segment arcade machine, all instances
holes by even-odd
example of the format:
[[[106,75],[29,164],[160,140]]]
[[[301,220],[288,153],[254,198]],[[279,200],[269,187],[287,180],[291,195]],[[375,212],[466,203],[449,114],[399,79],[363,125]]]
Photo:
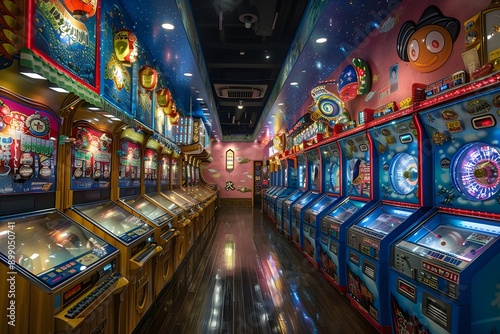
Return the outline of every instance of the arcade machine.
[[[264,213],[270,214],[269,213],[269,200],[271,195],[279,189],[281,189],[281,185],[280,181],[281,177],[280,169],[277,167],[275,163],[271,162],[270,167],[270,186],[266,191],[264,195],[264,209],[263,207]]]
[[[197,205],[199,209],[199,223],[195,230],[194,237],[195,241],[199,237],[207,224],[209,219],[208,212],[209,201],[209,197],[206,193],[199,190],[194,192],[194,187],[196,183],[194,168],[194,164],[196,163],[195,158],[191,155],[186,155],[186,163],[187,179],[186,186],[182,188],[183,193],[186,198],[190,198],[198,202]]]
[[[306,193],[307,189],[306,184],[307,162],[306,158],[305,153],[296,155],[297,163],[297,180],[298,190],[284,200],[282,206],[281,218],[282,222],[282,230],[284,231],[288,238],[292,239],[292,218],[291,220],[292,214],[291,210],[293,204]],[[280,215],[279,206],[276,214]]]
[[[281,160],[279,165],[276,164],[277,171],[275,173],[276,182],[276,186],[268,190],[264,198],[264,212],[268,214],[269,216],[274,217],[270,214],[275,210],[272,208],[274,204],[273,200],[279,195],[286,191],[287,187],[286,178],[287,180],[287,169],[283,167]]]
[[[60,118],[46,106],[33,103],[24,98],[1,92],[2,110],[0,130],[1,147],[0,152],[0,207],[2,214],[0,222],[0,304],[0,332],[8,334],[45,333],[63,332],[70,333],[88,333],[100,331],[108,333],[120,333],[120,308],[126,308],[126,304],[121,303],[121,293],[128,287],[128,280],[119,273],[119,249],[75,222],[56,208],[60,204],[58,196],[62,182],[62,165],[57,158],[63,156],[59,151],[56,138],[62,141],[59,135]]]
[[[433,180],[432,197],[434,208],[432,213],[420,221],[418,225],[406,233],[394,244],[389,281],[393,333],[421,332],[426,333],[497,333],[500,329],[499,305],[500,229],[499,221],[500,213],[499,199],[500,195],[500,147],[498,142],[500,117],[497,111],[500,99],[500,90],[496,88],[471,95],[451,103],[420,112],[419,116],[430,139],[431,146],[427,158],[432,161],[432,172],[423,176]]]
[[[131,333],[144,316],[154,300],[153,289],[154,259],[163,249],[153,241],[154,228],[138,217],[129,212],[112,200],[118,198],[118,189],[129,188],[133,191],[140,189],[144,134],[129,127],[123,130],[115,128],[119,135],[115,137],[107,130],[110,126],[105,116],[97,117],[81,103],[74,111],[66,115],[65,132],[75,139],[65,156],[65,178],[69,186],[64,197],[66,214],[120,250],[120,259],[118,268],[134,288],[126,291],[125,301],[128,306],[126,329],[122,329],[122,333]],[[94,119],[91,124],[87,119]]]
[[[303,236],[302,236],[304,216],[305,211],[318,199],[322,199],[325,195],[321,195],[321,163],[320,154],[317,147],[306,152],[306,158],[307,164],[306,173],[309,173],[306,177],[307,187],[308,191],[295,202],[292,206],[291,212],[292,216],[291,221],[291,231],[293,244],[301,251],[303,250]]]
[[[196,227],[199,223],[199,214],[197,211],[199,203],[191,197],[187,197],[180,194],[180,191],[182,179],[182,157],[179,155],[173,155],[171,162],[171,171],[172,189],[161,189],[160,194],[168,200],[174,203],[185,211],[187,212],[187,219],[189,222],[185,229],[187,231],[185,241],[185,255],[194,243]]]
[[[278,194],[271,194],[269,203],[270,207],[269,213],[272,220],[274,220],[278,229],[282,230],[281,217],[283,201],[294,192],[297,190],[297,171],[294,167],[294,161],[290,159],[286,159],[281,161],[281,165],[283,170],[283,184],[286,189]],[[278,211],[281,213],[278,215]]]
[[[174,219],[174,224],[178,232],[175,240],[174,249],[173,266],[174,272],[183,259],[187,251],[187,241],[189,237],[190,221],[187,217],[188,215],[187,211],[177,205],[163,196],[162,196],[160,192],[149,189],[152,191],[145,192],[143,196],[144,198],[156,206],[173,215]],[[171,155],[175,154],[171,148],[164,147],[161,152],[160,190],[170,188],[171,172]]]
[[[136,194],[137,189],[131,188],[120,188],[120,195],[117,202],[128,211],[147,223],[154,228],[153,241],[162,247],[162,251],[155,257],[154,296],[157,297],[171,278],[176,267],[174,259],[174,255],[175,240],[179,233],[175,227],[175,216],[171,213],[159,206],[148,200],[140,194]],[[144,156],[144,193],[158,192],[158,170],[160,165],[160,161],[159,157],[163,148],[158,141],[150,137],[147,141]],[[128,193],[132,193],[129,197]]]
[[[351,190],[360,194],[370,191],[378,201],[364,214],[348,227],[347,234],[346,268],[347,272],[347,296],[353,306],[381,332],[385,333],[390,330],[390,307],[387,292],[386,294],[390,253],[390,245],[402,232],[411,226],[430,209],[430,202],[423,197],[425,185],[421,177],[423,168],[429,169],[428,159],[422,159],[422,131],[415,115],[403,116],[391,115],[389,122],[381,118],[375,120],[368,131],[373,148],[371,161],[364,161],[356,156],[358,152],[370,156],[370,143],[364,133],[339,140],[342,150],[347,159],[347,177]],[[373,189],[370,185],[370,178],[374,182]]]
[[[312,204],[310,208],[305,211],[301,235],[302,239],[303,247],[307,259],[315,266],[319,266],[320,262],[318,252],[320,240],[320,223],[323,216],[328,212],[330,207],[339,201],[341,187],[340,186],[340,154],[337,143],[334,142],[319,148],[321,156],[321,171],[322,189],[325,195]],[[324,237],[326,244],[326,248],[328,248],[328,238]],[[324,247],[325,243],[320,246]]]

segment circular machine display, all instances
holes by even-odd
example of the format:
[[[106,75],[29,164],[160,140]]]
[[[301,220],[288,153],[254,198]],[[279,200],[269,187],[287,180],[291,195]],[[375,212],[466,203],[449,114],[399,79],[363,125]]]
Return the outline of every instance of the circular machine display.
[[[330,185],[333,190],[337,190],[340,185],[340,169],[338,164],[336,164],[332,163],[332,164],[330,167]]]
[[[452,160],[450,168],[451,179],[455,188],[459,191],[462,196],[471,201],[481,201],[486,200],[498,193],[500,189],[500,180],[499,176],[500,164],[500,151],[496,148],[490,145],[479,142],[474,142],[463,146],[455,155]]]
[[[417,160],[412,156],[406,153],[397,153],[391,161],[389,171],[389,178],[392,186],[397,193],[403,195],[407,195],[413,192],[417,186],[418,180],[418,175]]]

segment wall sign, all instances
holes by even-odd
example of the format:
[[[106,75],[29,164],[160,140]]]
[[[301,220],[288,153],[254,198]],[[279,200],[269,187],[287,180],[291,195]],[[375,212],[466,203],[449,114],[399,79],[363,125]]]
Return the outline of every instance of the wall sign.
[[[234,170],[234,151],[230,149],[226,151],[226,170],[230,172],[230,171]]]

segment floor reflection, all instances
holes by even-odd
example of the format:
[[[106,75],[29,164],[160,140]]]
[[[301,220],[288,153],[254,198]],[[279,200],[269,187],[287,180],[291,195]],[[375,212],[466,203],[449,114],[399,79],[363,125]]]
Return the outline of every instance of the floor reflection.
[[[353,309],[345,297],[338,293],[294,246],[290,241],[276,230],[275,225],[267,217],[247,206],[226,206],[219,210],[218,225],[212,239],[208,241],[208,246],[193,262],[193,276],[189,287],[178,287],[164,296],[138,332],[147,333],[324,333],[378,333],[362,316]],[[168,299],[170,303],[162,304]]]

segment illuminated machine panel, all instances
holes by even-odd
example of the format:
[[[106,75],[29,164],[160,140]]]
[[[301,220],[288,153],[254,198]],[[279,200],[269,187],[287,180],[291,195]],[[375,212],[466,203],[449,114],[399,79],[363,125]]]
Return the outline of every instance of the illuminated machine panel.
[[[155,291],[154,295],[158,296],[173,275],[173,272],[177,265],[175,262],[175,252],[174,250],[176,237],[181,233],[176,230],[177,223],[174,215],[165,210],[161,207],[141,196],[125,197],[118,200],[126,207],[137,215],[145,220],[154,228],[154,242],[161,246],[163,250],[158,256],[155,266]]]
[[[114,296],[124,290],[129,282],[117,272],[118,249],[57,210],[47,212],[14,217],[0,221],[0,277],[14,278],[9,284],[2,283],[2,287],[15,287],[13,296],[2,289],[3,296],[0,302],[2,310],[8,310],[8,306],[15,305],[15,330],[20,333],[44,333],[66,331],[76,332],[80,331],[85,332],[100,331],[112,333],[118,330],[115,324],[119,316],[115,312],[120,306]],[[10,333],[5,318],[0,324],[0,333]],[[0,313],[9,320],[10,310],[6,316],[4,311]]]
[[[301,235],[303,227],[304,214],[306,209],[313,204],[320,194],[316,192],[308,192],[294,203],[292,206],[292,217],[291,221],[292,231],[292,240],[296,246],[303,250],[302,240]]]
[[[315,266],[318,260],[316,252],[317,246],[316,237],[317,231],[319,228],[319,221],[316,220],[319,215],[320,219],[325,213],[329,206],[336,202],[340,198],[332,196],[325,196],[317,199],[310,207],[305,210],[302,229],[301,232],[301,241],[303,245],[303,249],[305,254],[309,256],[310,260],[312,260]]]
[[[180,233],[175,246],[175,264],[177,265],[181,262],[189,248],[189,244],[191,229],[191,222],[188,218],[188,214],[187,210],[186,210],[159,193],[147,193],[144,197],[152,201],[156,204],[167,210],[175,215],[177,221],[176,226]]]
[[[291,233],[292,233],[291,229],[291,225],[292,205],[302,196],[306,193],[304,190],[299,190],[284,200],[282,207],[282,223],[283,229],[287,235],[291,237]]]
[[[121,252],[119,269],[135,288],[127,289],[125,298],[128,309],[127,314],[122,316],[127,317],[127,332],[131,332],[145,315],[154,300],[154,262],[163,249],[153,239],[154,228],[113,201],[104,201],[85,204],[71,207],[76,220],[78,215],[83,225],[102,236],[107,242],[112,242]]]
[[[498,308],[491,303],[493,295],[498,294],[498,276],[491,273],[497,272],[500,264],[500,227],[496,221],[464,216],[459,216],[441,212],[436,212],[417,227],[406,234],[395,246],[392,266],[401,276],[391,278],[392,305],[394,314],[406,315],[409,309],[414,316],[412,322],[416,319],[433,333],[457,332],[472,333],[486,333],[499,325]],[[416,310],[415,305],[420,305]]]

